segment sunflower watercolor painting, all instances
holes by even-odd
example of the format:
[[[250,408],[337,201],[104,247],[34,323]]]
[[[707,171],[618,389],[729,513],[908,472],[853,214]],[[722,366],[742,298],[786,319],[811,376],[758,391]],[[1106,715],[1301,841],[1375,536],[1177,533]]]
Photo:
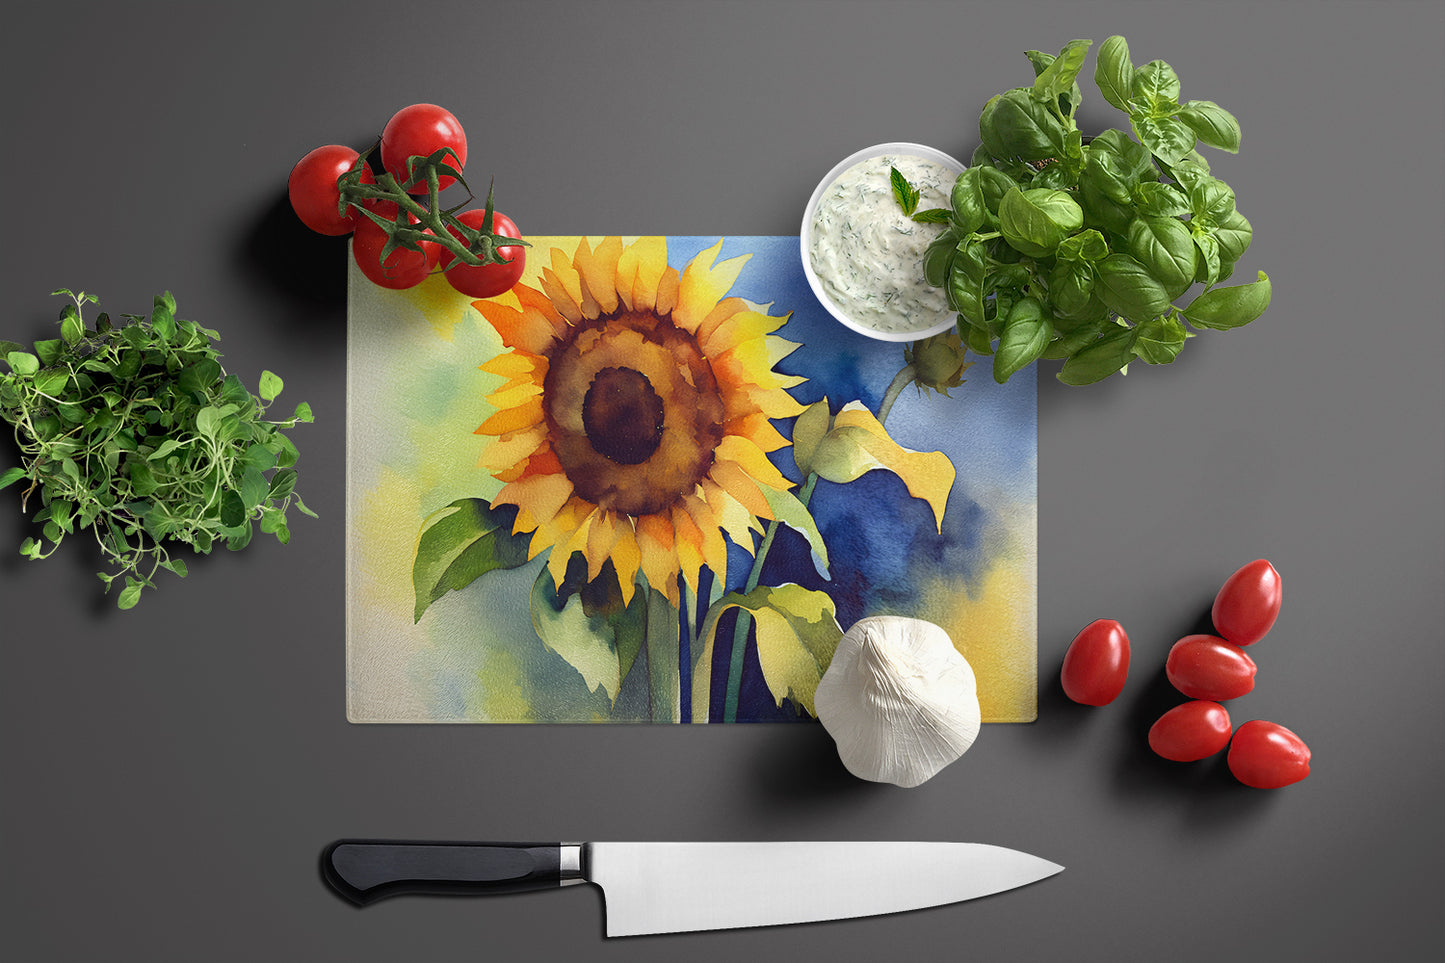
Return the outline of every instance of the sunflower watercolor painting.
[[[349,288],[347,715],[355,722],[753,722],[810,720],[815,688],[845,627],[866,615],[889,613],[931,619],[944,627],[976,670],[985,721],[1027,721],[1035,713],[1035,385],[964,377],[969,364],[956,337],[942,336],[902,347],[856,336],[830,319],[806,287],[796,238],[614,237],[531,237],[526,273],[511,293],[475,302],[436,277],[407,292],[378,289],[352,270]]]

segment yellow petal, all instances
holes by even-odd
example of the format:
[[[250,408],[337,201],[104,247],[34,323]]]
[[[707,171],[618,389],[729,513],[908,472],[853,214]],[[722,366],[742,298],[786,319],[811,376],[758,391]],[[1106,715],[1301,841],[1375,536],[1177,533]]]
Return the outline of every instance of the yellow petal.
[[[528,476],[505,485],[493,500],[493,505],[512,504],[527,512],[530,518],[535,519],[538,528],[549,525],[572,496],[574,487],[564,473]]]
[[[658,282],[655,303],[655,312],[659,315],[666,316],[674,310],[678,295],[679,276],[677,270],[669,265]]]
[[[673,506],[671,514],[676,534],[675,545],[679,570],[687,584],[696,592],[698,587],[700,570],[703,563],[702,534],[695,522],[681,504]]]
[[[705,499],[720,527],[732,542],[745,550],[751,555],[756,552],[753,533],[762,533],[762,526],[746,508],[711,479],[704,479],[700,484]]]
[[[501,435],[511,432],[527,429],[539,424],[543,421],[542,395],[535,395],[516,407],[500,410],[486,420],[474,433],[486,435]]]
[[[604,563],[611,553],[620,535],[619,515],[604,508],[599,507],[594,513],[590,521],[585,552],[588,563],[588,581],[595,580],[598,576]]]
[[[791,488],[792,484],[772,463],[764,452],[753,442],[739,435],[725,435],[715,450],[715,458],[717,462],[733,461],[741,466],[752,479],[782,491]]]
[[[617,526],[618,538],[611,551],[611,556],[614,563],[622,594],[624,605],[629,603],[634,592],[637,573],[640,566],[641,556],[636,537],[629,520],[622,516]]]
[[[556,343],[556,331],[554,326],[542,313],[526,309],[518,310],[498,301],[478,301],[475,306],[500,335],[504,345],[510,348],[518,348],[534,355],[545,355]]]
[[[762,337],[778,329],[788,320],[789,316],[778,317],[747,310],[740,310],[729,313],[722,311],[723,307],[734,302],[745,305],[741,299],[729,298],[719,304],[716,318],[711,314],[699,328],[697,334],[699,341],[709,356],[716,355],[740,343]]]
[[[584,258],[580,249],[574,259],[587,292],[600,308],[602,313],[614,313],[619,306],[617,279],[618,259],[622,249],[620,237],[613,236],[604,239],[594,251]]]
[[[684,497],[683,506],[696,525],[701,535],[701,547],[702,561],[716,576],[719,584],[726,584],[727,572],[727,548],[720,526],[720,522],[704,499],[696,495]]]
[[[640,554],[640,568],[651,586],[666,595],[675,605],[678,599],[676,580],[679,569],[674,543],[671,519],[657,515],[647,515],[637,519],[636,535]]]
[[[789,440],[780,433],[766,416],[760,412],[754,412],[725,422],[726,433],[740,435],[749,439],[765,452],[770,452],[778,450],[789,445]]]
[[[523,461],[535,452],[546,439],[548,431],[546,424],[539,424],[530,428],[506,433],[497,437],[483,447],[477,463],[478,467],[493,471],[506,469]]]
[[[566,318],[562,316],[544,292],[519,284],[512,288],[522,308],[542,315],[553,327],[559,340],[564,337],[570,326]]]
[[[517,382],[510,383],[487,395],[486,400],[494,407],[501,410],[517,407],[535,396],[540,396],[543,389],[542,385],[527,379],[521,379]]]
[[[600,316],[600,303],[591,293],[582,276],[582,264],[592,261],[593,253],[586,237],[580,237],[573,257],[572,266],[577,276],[577,285],[578,303],[585,318],[594,319]]]
[[[661,236],[640,237],[631,248],[635,252],[637,268],[631,296],[632,308],[638,311],[646,311],[655,309],[658,285],[668,267],[667,262],[666,238]]]
[[[750,254],[730,259],[713,266],[723,242],[720,238],[715,245],[697,255],[686,267],[679,282],[677,306],[674,310],[674,323],[690,333],[694,332],[732,287],[741,271],[750,258]]]
[[[753,516],[760,518],[773,519],[773,512],[751,477],[736,462],[717,460],[709,471],[709,477]]]

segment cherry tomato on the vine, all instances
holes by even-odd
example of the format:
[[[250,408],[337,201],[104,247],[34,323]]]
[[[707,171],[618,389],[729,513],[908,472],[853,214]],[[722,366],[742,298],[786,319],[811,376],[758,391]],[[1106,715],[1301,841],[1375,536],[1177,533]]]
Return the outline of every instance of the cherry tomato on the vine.
[[[1102,706],[1111,702],[1122,692],[1127,676],[1130,657],[1129,639],[1122,626],[1116,620],[1100,619],[1091,623],[1079,632],[1066,652],[1061,671],[1061,680],[1065,693],[1071,700],[1085,705]]]
[[[450,251],[443,248],[439,265],[446,271],[445,276],[455,290],[463,294],[479,298],[494,297],[512,288],[522,275],[525,267],[526,248],[521,246],[499,246],[499,256],[510,259],[508,263],[477,265],[460,264],[447,269],[456,256]],[[492,233],[518,239],[522,236],[515,223],[504,214],[493,212]],[[486,210],[472,209],[457,215],[457,220],[469,227],[481,230]],[[448,228],[461,241],[462,235],[454,228]]]
[[[1212,619],[1217,632],[1228,641],[1241,646],[1251,645],[1263,638],[1274,624],[1281,608],[1282,586],[1280,575],[1266,559],[1258,559],[1242,567],[1230,576],[1218,592],[1212,608]]]
[[[338,212],[340,198],[337,180],[355,164],[359,155],[357,151],[343,145],[326,145],[312,150],[296,163],[288,179],[288,195],[293,209],[303,223],[312,230],[325,235],[338,236],[351,233],[355,228],[359,216],[353,210],[344,216]],[[374,183],[370,168],[363,168],[360,180],[365,183]]]
[[[1166,759],[1183,762],[1194,761],[1208,757],[1222,750],[1229,742],[1232,729],[1228,713],[1224,707],[1213,701],[1195,700],[1177,706],[1163,714],[1153,725],[1148,734],[1148,742],[1153,752]]]
[[[1215,636],[1200,634],[1184,637],[1174,644],[1166,659],[1166,674],[1170,682],[1183,694],[1193,699],[1223,701],[1240,697],[1253,690],[1257,668],[1256,663],[1241,648]]]
[[[1239,781],[1254,788],[1278,788],[1297,782],[1309,776],[1311,752],[1303,740],[1289,729],[1272,722],[1254,720],[1242,724],[1235,733],[1227,758],[1229,768]]]
[[[379,286],[394,289],[409,288],[421,283],[438,265],[440,248],[433,243],[421,242],[422,252],[397,247],[383,263],[379,259],[387,241],[387,232],[364,215],[359,215],[352,243],[353,257],[364,274]],[[395,219],[398,205],[390,201],[379,201],[371,208],[384,219]]]
[[[407,160],[413,156],[428,156],[444,147],[455,151],[456,158],[447,158],[447,163],[459,170],[466,163],[467,143],[465,132],[456,117],[444,108],[431,104],[415,104],[398,111],[388,122],[383,131],[380,144],[381,161],[386,170],[394,176],[399,184],[410,193],[427,194],[429,189],[424,179],[413,185],[407,185]],[[456,181],[452,176],[444,175],[439,178],[439,188],[444,189]]]

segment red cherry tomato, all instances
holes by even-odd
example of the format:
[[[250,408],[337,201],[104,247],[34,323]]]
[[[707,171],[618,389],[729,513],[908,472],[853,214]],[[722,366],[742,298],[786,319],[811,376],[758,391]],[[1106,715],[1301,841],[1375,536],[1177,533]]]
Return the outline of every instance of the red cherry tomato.
[[[1130,655],[1128,635],[1116,620],[1100,619],[1091,623],[1079,632],[1066,653],[1062,666],[1061,679],[1066,695],[1074,701],[1086,705],[1101,706],[1110,703],[1121,693],[1127,677]]]
[[[525,248],[521,246],[499,246],[498,253],[505,258],[511,258],[508,263],[475,266],[463,264],[446,270],[456,257],[450,250],[442,249],[440,265],[446,271],[445,277],[459,293],[479,298],[493,297],[511,289],[522,275],[525,267]],[[520,239],[521,235],[515,223],[505,215],[494,211],[492,233]],[[481,229],[485,211],[474,209],[458,215],[457,220],[474,229]],[[461,241],[461,234],[454,228],[448,228]]]
[[[1229,768],[1239,781],[1254,788],[1278,788],[1297,782],[1309,776],[1311,752],[1300,737],[1288,729],[1275,723],[1254,720],[1242,724],[1235,734],[1227,758]]]
[[[1280,611],[1282,596],[1282,585],[1280,575],[1267,560],[1259,559],[1244,566],[1229,577],[1218,593],[1212,607],[1212,618],[1216,631],[1228,641],[1241,646],[1251,645],[1264,637],[1273,625]]]
[[[467,158],[467,141],[462,127],[456,117],[444,108],[431,104],[415,104],[398,111],[388,122],[383,131],[380,144],[381,159],[386,170],[394,176],[400,185],[411,193],[426,194],[429,186],[423,181],[407,187],[407,161],[412,156],[427,156],[444,148],[451,148],[457,156],[446,160],[459,171]],[[452,176],[444,175],[439,178],[439,188],[444,189],[456,181]]]
[[[1166,673],[1169,680],[1181,693],[1195,700],[1223,701],[1240,697],[1253,690],[1257,665],[1241,648],[1213,635],[1188,635],[1174,644],[1166,659]]]
[[[288,179],[288,194],[293,209],[301,220],[312,230],[325,235],[338,236],[350,233],[355,229],[357,215],[353,211],[342,217],[338,210],[340,198],[337,180],[353,166],[358,158],[358,152],[343,145],[328,145],[311,150],[294,167]],[[369,168],[363,168],[360,180],[365,183],[375,183]]]
[[[410,288],[418,284],[437,267],[440,249],[433,243],[422,242],[423,253],[397,247],[382,264],[379,258],[387,242],[386,230],[360,214],[352,242],[353,257],[364,274],[379,286],[394,289]],[[371,208],[384,219],[395,219],[398,205],[390,201],[379,201]]]
[[[1182,762],[1194,761],[1208,757],[1222,750],[1230,742],[1231,724],[1227,710],[1216,702],[1196,700],[1177,706],[1163,714],[1153,725],[1148,734],[1148,742],[1153,752],[1166,759]]]

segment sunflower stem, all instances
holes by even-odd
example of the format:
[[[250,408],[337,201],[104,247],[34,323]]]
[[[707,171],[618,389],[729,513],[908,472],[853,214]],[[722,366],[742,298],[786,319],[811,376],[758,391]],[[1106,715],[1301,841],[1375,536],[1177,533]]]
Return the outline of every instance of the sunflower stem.
[[[915,379],[916,372],[913,364],[907,364],[897,373],[886,391],[878,410],[877,419],[881,425],[886,422],[892,407],[904,387]]]

